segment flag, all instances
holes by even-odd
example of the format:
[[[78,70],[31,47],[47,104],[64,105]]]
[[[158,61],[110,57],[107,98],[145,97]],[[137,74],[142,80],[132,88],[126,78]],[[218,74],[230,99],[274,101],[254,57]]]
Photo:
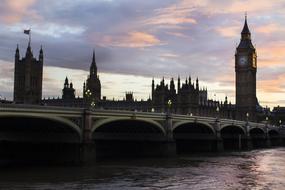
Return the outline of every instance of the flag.
[[[24,34],[30,35],[30,29],[28,30],[24,30]]]

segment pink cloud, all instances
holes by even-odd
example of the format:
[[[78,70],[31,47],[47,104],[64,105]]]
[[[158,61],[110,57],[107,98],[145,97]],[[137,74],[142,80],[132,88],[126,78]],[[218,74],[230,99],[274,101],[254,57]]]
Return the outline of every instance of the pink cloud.
[[[158,45],[162,45],[163,43],[157,38],[155,36],[145,32],[140,32],[134,31],[136,32],[131,32],[124,36],[115,36],[117,37],[111,36],[104,36],[101,41],[100,44],[106,46],[124,47],[135,48],[141,48],[153,46]]]
[[[285,30],[285,28],[283,26],[279,26],[279,25],[275,23],[271,23],[271,24],[260,26],[256,28],[256,32],[264,34],[269,35],[276,32],[284,32]]]
[[[261,67],[270,67],[278,65],[284,65],[285,59],[284,55],[285,49],[285,42],[279,41],[280,42],[276,42],[268,43],[263,45],[257,49],[258,57],[258,66]]]
[[[216,28],[216,30],[221,36],[226,37],[236,37],[239,33],[241,29],[241,27],[239,26],[230,26],[228,27],[224,27]]]
[[[193,18],[191,16],[191,12],[194,10],[192,6],[193,5],[189,6],[189,3],[186,7],[183,1],[176,4],[170,5],[170,6],[154,10],[154,16],[151,17],[143,21],[143,24],[154,25],[162,25],[166,26],[173,27],[173,25],[187,24],[188,23],[193,24],[197,24],[197,21]]]
[[[16,23],[22,20],[23,17],[26,17],[39,18],[39,15],[33,10],[28,9],[37,2],[35,1],[37,0],[3,0],[1,3],[0,7],[3,11],[2,10],[2,15],[0,18],[0,20],[8,24],[11,24]]]

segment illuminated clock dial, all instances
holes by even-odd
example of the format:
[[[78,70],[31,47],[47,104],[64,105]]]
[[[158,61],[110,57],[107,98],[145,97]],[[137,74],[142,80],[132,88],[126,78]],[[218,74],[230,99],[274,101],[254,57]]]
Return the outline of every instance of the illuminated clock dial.
[[[247,64],[248,60],[247,56],[240,56],[238,61],[239,65],[241,65],[242,66]]]
[[[254,55],[253,58],[252,66],[255,68],[257,67],[256,61],[256,57]]]

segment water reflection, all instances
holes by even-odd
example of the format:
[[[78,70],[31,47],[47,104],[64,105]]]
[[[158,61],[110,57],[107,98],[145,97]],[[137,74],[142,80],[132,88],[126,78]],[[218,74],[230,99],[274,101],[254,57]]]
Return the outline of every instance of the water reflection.
[[[225,153],[217,155],[211,154],[210,155],[182,156],[170,159],[141,159],[129,161],[106,162],[102,162],[96,166],[88,167],[89,166],[79,167],[52,167],[32,168],[28,167],[24,168],[2,168],[0,172],[0,189],[68,189],[72,190],[85,189],[105,189],[188,189],[283,189],[285,186],[285,164],[285,148],[277,148],[279,149],[260,150],[238,153]]]

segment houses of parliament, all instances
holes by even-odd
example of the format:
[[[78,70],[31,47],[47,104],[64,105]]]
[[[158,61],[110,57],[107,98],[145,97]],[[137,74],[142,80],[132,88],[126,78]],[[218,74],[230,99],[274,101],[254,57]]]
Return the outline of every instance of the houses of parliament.
[[[269,109],[262,108],[259,104],[256,95],[256,85],[257,57],[256,50],[251,41],[251,34],[247,22],[246,17],[241,34],[241,40],[235,51],[236,104],[231,104],[226,98],[221,102],[209,99],[207,89],[199,85],[199,78],[193,79],[189,76],[184,82],[178,77],[176,86],[173,77],[170,81],[169,86],[163,78],[158,85],[152,79],[151,90],[151,97],[145,101],[138,101],[134,100],[132,92],[127,92],[124,100],[109,100],[101,94],[101,84],[97,69],[95,52],[93,52],[89,73],[86,80],[82,83],[83,92],[82,97],[76,97],[74,88],[72,83],[66,78],[63,86],[61,98],[54,98],[42,99],[43,64],[44,58],[42,47],[39,52],[38,59],[34,56],[29,42],[25,56],[21,60],[18,46],[15,55],[14,86],[14,103],[33,104],[38,104],[50,106],[89,107],[94,107],[102,109],[133,110],[151,112],[169,112],[178,114],[208,116],[226,118],[241,120],[252,120],[250,121],[262,120],[270,114]]]

